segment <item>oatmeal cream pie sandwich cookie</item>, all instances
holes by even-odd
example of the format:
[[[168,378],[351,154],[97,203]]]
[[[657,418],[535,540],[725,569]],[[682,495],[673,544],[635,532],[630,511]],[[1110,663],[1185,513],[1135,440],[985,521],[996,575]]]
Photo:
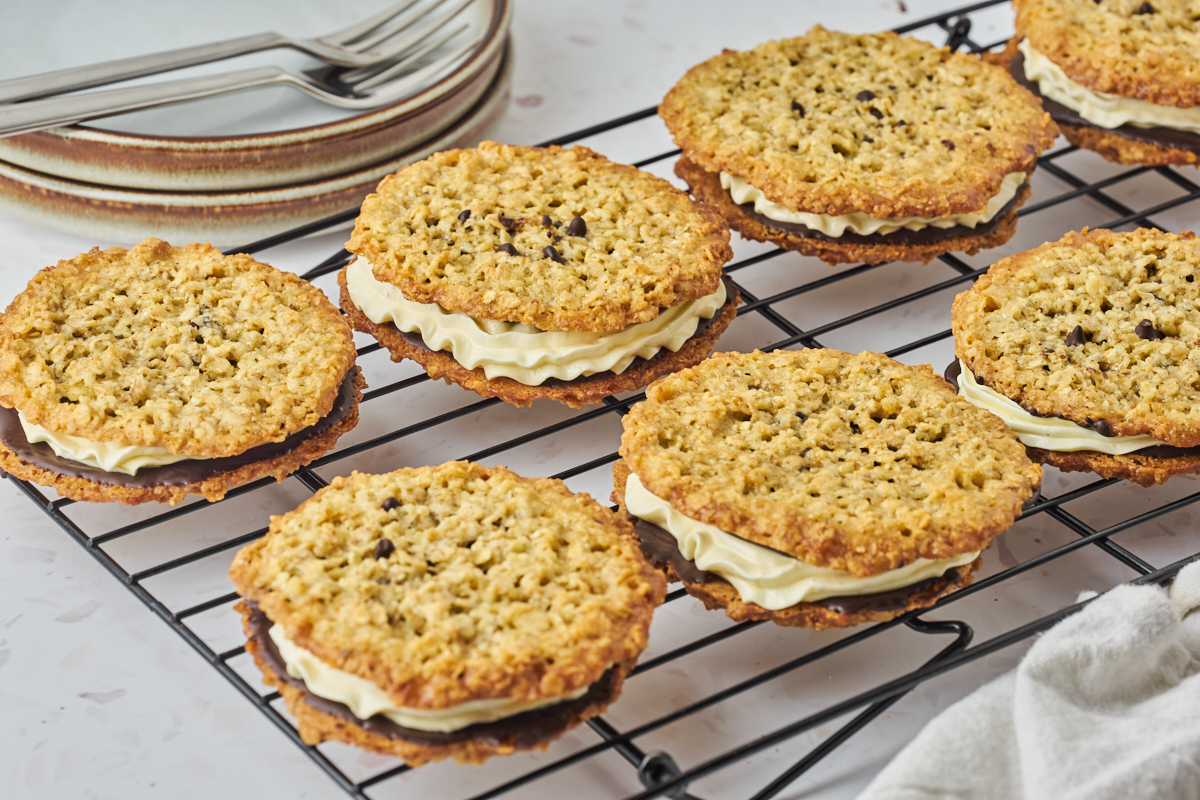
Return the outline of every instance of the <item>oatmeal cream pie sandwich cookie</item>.
[[[665,597],[665,580],[643,558],[629,523],[585,495],[572,493],[557,479],[525,479],[503,468],[456,461],[439,466],[339,477],[289,514],[272,517],[267,536],[238,552],[231,569],[251,653],[269,685],[278,687],[307,744],[333,739],[402,758],[411,766],[448,757],[470,764],[522,750],[544,749],[571,727],[603,712],[615,700],[647,641],[652,611]]]
[[[932,605],[938,598],[970,582],[982,550],[1011,525],[1040,484],[1041,472],[1002,421],[963,400],[927,366],[908,367],[879,354],[807,350],[716,354],[702,364],[655,382],[625,417],[620,456],[614,468],[614,499],[632,520],[647,556],[711,609],[722,608],[735,620],[768,619],[782,625],[822,629],[890,619],[907,611]]]
[[[323,293],[307,282],[243,255],[225,255],[206,244],[173,247],[154,238],[132,248],[97,249],[40,271],[0,318],[0,469],[78,500],[137,504],[149,501],[177,503],[192,493],[216,501],[232,488],[264,476],[282,478],[331,449],[338,438],[356,424],[363,381],[356,367],[352,331]]]
[[[1066,234],[1062,239],[1000,260],[954,301],[952,321],[957,359],[947,374],[966,399],[1000,416],[1019,436],[1034,460],[1068,471],[1089,470],[1107,478],[1123,478],[1145,486],[1163,482],[1175,475],[1200,472],[1200,241],[1190,232],[1178,235],[1147,229],[1124,233],[1100,229]]]
[[[717,214],[658,177],[608,160],[585,148],[538,148],[484,143],[477,148],[439,153],[387,177],[363,205],[347,249],[358,256],[340,273],[341,303],[354,327],[377,338],[397,360],[414,359],[433,377],[521,406],[544,396],[577,407],[623,391],[639,389],[660,376],[701,361],[736,315],[737,292],[721,279],[722,265],[732,257],[728,230]]]
[[[1017,34],[1000,58],[1009,61],[1013,76],[1037,95],[1069,141],[1122,164],[1169,165],[1200,164],[1200,13],[1194,0],[1014,0]]]
[[[675,167],[697,199],[717,208],[732,227],[747,238],[770,242],[835,264],[844,262],[927,261],[949,251],[973,252],[1005,243],[1015,231],[1016,211],[1029,195],[1028,182],[1039,154],[1053,143],[1057,129],[1034,97],[1002,69],[978,58],[891,33],[850,35],[817,27],[802,37],[772,41],[746,52],[727,51],[691,69],[668,93],[658,110],[683,152]]]

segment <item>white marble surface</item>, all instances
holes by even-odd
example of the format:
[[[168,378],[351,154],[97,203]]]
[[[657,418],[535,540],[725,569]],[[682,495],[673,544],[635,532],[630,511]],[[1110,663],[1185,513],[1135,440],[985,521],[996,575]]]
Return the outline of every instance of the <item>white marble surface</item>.
[[[0,796],[26,798],[337,798],[346,796],[211,667],[26,499],[12,482],[0,482],[0,787]],[[848,0],[836,4],[777,0],[681,2],[517,0],[514,33],[517,59],[511,110],[494,135],[509,142],[536,142],[653,105],[685,69],[725,47],[746,48],[771,37],[801,33],[815,22],[850,30],[882,30],[957,4],[932,0]],[[668,750],[686,767],[929,658],[941,643],[901,629],[645,738],[643,748]],[[624,728],[842,636],[764,627],[632,681],[607,718]],[[1015,663],[1020,652],[1007,651],[922,687],[780,796],[848,798],[938,709]],[[1081,589],[1105,589],[1133,572],[1090,547],[953,606],[953,616],[970,620],[979,640],[1068,604]],[[306,495],[292,481],[229,506],[224,516],[198,514],[120,541],[110,551],[133,569],[251,529]],[[530,427],[533,413],[499,407],[462,426],[338,465],[337,470],[435,462],[462,455]],[[484,788],[596,740],[585,728],[544,755],[498,759],[480,770],[448,764],[423,768],[379,788],[378,797],[441,798]],[[796,301],[790,311],[818,324],[951,275],[945,267],[893,266]],[[0,217],[0,301],[6,303],[37,269],[100,244]],[[946,327],[952,290],[829,336],[831,347],[884,349]],[[615,449],[620,423],[608,419],[522,449],[506,461],[526,473],[547,474]],[[703,798],[749,796],[837,726],[831,724],[695,784],[692,793]],[[623,796],[639,789],[627,764],[610,754],[513,793],[520,797]],[[133,32],[120,45],[127,52],[156,50],[185,39],[196,4],[160,3],[146,16],[133,1],[105,4],[106,13]],[[78,23],[79,5],[8,0],[4,38],[54,30],[45,40],[67,46],[92,34]],[[1093,524],[1122,519],[1195,490],[1197,483],[1184,479],[1154,490],[1114,487],[1071,508]],[[1073,539],[1073,534],[1041,516],[1014,527],[986,556],[985,575]],[[1120,541],[1158,565],[1192,551],[1188,509],[1125,533]],[[224,592],[228,553],[148,586],[175,609]],[[729,623],[686,598],[664,608],[655,623],[651,655]],[[1003,253],[1023,249],[1074,227],[1113,217],[1090,201],[1077,201],[1023,229]],[[634,160],[668,150],[669,138],[655,119],[591,143],[618,160]],[[796,280],[794,269],[816,278],[829,268],[790,256],[742,272],[738,279],[762,295]],[[338,248],[341,238],[332,234],[263,255],[280,267],[303,270]],[[225,607],[192,621],[217,650],[237,645],[235,617]],[[144,517],[146,511],[76,506],[69,513],[89,525],[112,527]],[[738,322],[722,346],[745,349],[780,338],[753,319]],[[415,398],[433,408],[467,403],[466,393],[437,384]],[[391,761],[332,747],[326,751],[364,775]],[[227,18],[233,34],[239,11],[257,4],[231,0],[202,4],[210,17]],[[986,16],[976,32],[982,42],[1005,35],[1009,12],[1003,8]],[[1131,200],[1171,191],[1151,178],[1120,185]],[[607,496],[606,469],[572,480],[573,487]],[[909,362],[946,362],[951,347],[945,342],[905,356]],[[366,363],[368,374],[394,381],[405,369],[377,358]],[[354,440],[396,424],[375,408]],[[1088,480],[1054,473],[1046,479],[1050,495]],[[1112,169],[1090,156],[1072,156],[1092,178]],[[1173,227],[1191,227],[1195,204],[1166,219]],[[1034,194],[1062,190],[1052,178],[1038,178]],[[278,27],[305,34],[299,11]],[[538,425],[563,412],[539,405]],[[758,245],[735,242],[740,257],[762,251]],[[995,254],[971,259],[984,266]]]

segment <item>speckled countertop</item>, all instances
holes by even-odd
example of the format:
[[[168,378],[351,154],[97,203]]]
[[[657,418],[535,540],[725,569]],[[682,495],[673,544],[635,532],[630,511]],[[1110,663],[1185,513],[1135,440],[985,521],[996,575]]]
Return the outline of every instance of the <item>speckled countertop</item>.
[[[214,670],[5,480],[0,484],[0,787],[0,796],[18,798],[339,798],[345,795]],[[847,30],[883,30],[960,4],[930,0],[848,0],[834,4],[785,0],[584,3],[577,0],[517,0],[513,28],[516,58],[511,108],[492,136],[506,142],[533,143],[654,105],[685,69],[726,47],[744,49],[773,37],[800,34],[815,22]],[[782,795],[848,798],[939,708],[1015,663],[1021,653],[1007,651],[928,685]],[[1031,571],[1001,594],[972,597],[966,605],[980,634],[993,633],[1070,603],[1076,592],[1130,579],[1132,573],[1100,555],[1082,551],[1046,569]],[[101,243],[43,229],[0,215],[0,304],[15,295],[36,270]],[[185,25],[200,5],[160,4],[151,16],[134,0],[104,4],[105,29],[123,34],[103,41],[112,56],[159,50],[177,41],[159,33]],[[71,50],[93,33],[77,6],[10,0],[0,43],[43,33],[43,45]],[[664,128],[654,120],[590,143],[618,160],[636,160],[671,148]],[[884,640],[839,660],[820,682],[866,681],[878,665],[903,657]],[[722,780],[692,790],[705,798],[746,796],[796,758],[786,747],[776,767],[755,775],[734,767]],[[1034,523],[1023,538],[1003,537],[985,569],[1015,562],[1068,535]],[[282,248],[266,260],[301,272],[341,246],[336,233]],[[1178,515],[1148,530],[1134,530],[1127,541],[1165,563],[1188,521]],[[473,768],[439,764],[384,796],[438,797],[437,780],[455,782]],[[255,32],[264,26],[243,0],[202,3],[206,17],[228,21],[227,34]],[[1093,514],[1121,514],[1195,489],[1186,479],[1180,487],[1096,501]],[[1057,228],[1019,237],[1027,247],[1095,218],[1093,208],[1063,213]],[[654,629],[667,642],[673,621],[705,615],[696,603],[674,603]],[[720,718],[697,721],[700,734],[721,736],[723,725],[770,728],[768,703],[761,722]],[[978,40],[998,40],[1011,28],[1004,7],[986,15]],[[909,341],[925,322],[904,318],[885,322],[896,341]],[[591,789],[600,796],[623,796],[638,787],[595,776]],[[567,438],[545,453],[530,452],[516,468],[545,475],[537,465],[571,443]],[[527,786],[515,794],[525,797],[563,797],[564,783]],[[816,641],[810,633],[772,631],[766,625],[760,637],[777,645],[786,632],[802,648]],[[320,4],[312,0],[277,27],[305,35],[303,8]],[[948,343],[913,356],[915,361],[948,359]],[[901,285],[920,273],[919,265],[894,274]],[[861,298],[832,298],[847,314]],[[1055,475],[1046,488],[1055,491],[1075,484]],[[693,761],[685,744],[673,752],[684,765]],[[859,343],[852,337],[831,344],[852,350]],[[363,754],[358,759],[365,769],[382,761]],[[733,347],[755,346],[745,333]],[[220,572],[214,573],[214,593],[222,592]],[[629,707],[637,706],[637,692],[627,692]],[[787,697],[799,697],[800,689],[783,687]],[[680,684],[707,677],[678,675]],[[470,452],[468,431],[463,446],[451,453]],[[938,311],[948,319],[948,294]]]

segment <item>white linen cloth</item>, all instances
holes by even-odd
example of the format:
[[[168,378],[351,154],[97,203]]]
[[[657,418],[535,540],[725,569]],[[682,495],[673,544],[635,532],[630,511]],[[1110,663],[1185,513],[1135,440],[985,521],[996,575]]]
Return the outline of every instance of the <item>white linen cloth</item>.
[[[1200,612],[1188,614],[1200,606],[1200,564],[1185,566],[1168,591],[1156,586],[1118,586],[1048,631],[1032,646],[1016,670],[977,690],[936,717],[868,786],[858,800],[1115,800],[1200,798]]]

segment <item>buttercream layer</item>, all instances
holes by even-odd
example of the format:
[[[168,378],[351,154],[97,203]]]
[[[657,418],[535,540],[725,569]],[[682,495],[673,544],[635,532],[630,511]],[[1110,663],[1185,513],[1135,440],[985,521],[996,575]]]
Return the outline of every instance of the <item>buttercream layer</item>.
[[[1010,69],[1015,79],[1039,98],[1054,121],[1066,126],[1110,132],[1123,138],[1159,147],[1172,148],[1200,155],[1200,133],[1164,127],[1143,127],[1131,124],[1126,124],[1110,129],[1091,123],[1074,110],[1042,94],[1039,85],[1028,78],[1025,71],[1024,56],[1019,53],[1010,61]]]
[[[927,579],[938,578],[951,569],[975,561],[979,552],[964,553],[949,559],[932,560],[920,558],[902,567],[864,578],[856,577],[847,572],[814,566],[793,557],[750,542],[681,514],[645,488],[636,474],[630,474],[624,488],[624,503],[630,514],[652,523],[673,536],[683,557],[698,569],[719,575],[735,588],[742,600],[772,611],[831,597],[878,594],[908,588]]]
[[[274,624],[267,633],[274,643],[289,675],[304,682],[309,692],[325,699],[342,703],[359,719],[366,719],[376,715],[383,715],[400,726],[424,731],[451,732],[476,724],[495,721],[539,708],[582,697],[587,691],[587,687],[563,696],[534,701],[517,701],[505,699],[493,699],[470,701],[444,709],[428,710],[397,706],[385,692],[372,682],[328,665],[290,640],[280,626]]]
[[[204,457],[175,454],[163,448],[138,446],[106,442],[95,442],[81,437],[53,432],[39,425],[29,422],[18,409],[19,419],[28,441],[32,443],[46,443],[60,457],[98,468],[104,471],[135,475],[141,468],[163,466],[188,460],[200,460]]]
[[[1036,83],[1041,95],[1074,111],[1085,121],[1097,127],[1112,129],[1127,125],[1144,128],[1160,127],[1200,134],[1200,105],[1187,108],[1159,105],[1138,99],[1093,91],[1072,80],[1049,58],[1034,49],[1027,39],[1022,39],[1016,47],[1023,57],[1022,71],[1028,80]]]
[[[801,225],[772,221],[754,211],[752,204],[738,205],[721,186],[718,173],[708,173],[682,155],[676,163],[674,172],[686,182],[696,199],[717,209],[731,227],[747,239],[772,243],[782,248],[817,257],[831,265],[852,262],[875,264],[890,261],[927,261],[949,251],[972,253],[1002,244],[1012,236],[1016,227],[1016,210],[1031,195],[1028,185],[1022,187],[1011,203],[989,222],[975,228],[955,227],[945,229],[930,227],[918,231],[898,230],[891,233],[863,236],[847,232],[839,237],[830,237]]]
[[[0,407],[0,441],[21,460],[33,466],[73,478],[82,478],[96,483],[131,487],[182,486],[198,483],[215,474],[237,469],[246,465],[281,457],[305,441],[329,430],[342,421],[356,407],[358,368],[351,368],[345,376],[330,411],[314,425],[296,432],[280,442],[259,445],[237,455],[211,459],[186,460],[171,464],[141,468],[135,475],[111,471],[58,455],[50,445],[44,442],[31,442],[26,435],[18,413],[15,409]]]
[[[1009,398],[978,382],[970,369],[958,361],[959,367],[955,381],[960,394],[971,403],[996,415],[1018,435],[1018,439],[1027,446],[1058,452],[1094,451],[1112,455],[1122,455],[1155,447],[1170,446],[1149,435],[1127,436],[1107,436],[1063,418],[1039,416],[1031,413]]]
[[[752,205],[754,212],[772,222],[796,225],[831,238],[839,238],[847,232],[861,236],[884,235],[902,230],[918,231],[931,227],[942,229],[958,227],[973,229],[994,219],[1015,199],[1027,176],[1024,172],[1011,173],[1005,177],[997,194],[989,200],[985,209],[978,213],[960,214],[942,218],[915,216],[896,219],[878,219],[861,212],[835,216],[791,210],[768,199],[764,193],[740,177],[721,172],[719,176],[722,188],[728,191],[734,203],[743,206]]]
[[[481,368],[487,380],[504,377],[535,387],[551,380],[568,381],[605,372],[622,373],[636,358],[649,359],[664,348],[676,353],[696,332],[702,319],[712,319],[728,298],[723,281],[714,294],[666,309],[656,319],[612,332],[543,331],[525,324],[480,319],[456,312],[450,312],[434,304],[418,303],[405,299],[397,287],[375,279],[367,259],[357,258],[346,269],[346,287],[352,301],[374,324],[392,323],[400,333],[416,333],[429,350],[450,352],[458,363],[469,369]]]
[[[579,721],[589,708],[610,703],[619,693],[626,669],[614,666],[588,687],[581,697],[519,714],[492,722],[475,724],[450,732],[420,730],[402,726],[380,714],[361,720],[346,704],[322,698],[312,693],[302,681],[288,674],[285,663],[268,632],[274,623],[251,601],[242,600],[248,611],[244,616],[251,643],[249,648],[276,680],[301,692],[304,702],[318,711],[348,722],[375,736],[436,747],[475,741],[521,749],[531,749],[556,738]]]
[[[821,599],[816,604],[839,614],[852,615],[867,612],[890,612],[905,609],[913,595],[942,584],[938,591],[943,591],[944,587],[956,584],[962,577],[958,569],[950,569],[943,576],[925,579],[909,586],[889,591],[870,594],[833,596]],[[694,563],[683,556],[673,535],[653,523],[633,517],[640,546],[648,559],[658,568],[669,566],[679,579],[690,584],[704,584],[723,580],[714,573],[701,570]]]

